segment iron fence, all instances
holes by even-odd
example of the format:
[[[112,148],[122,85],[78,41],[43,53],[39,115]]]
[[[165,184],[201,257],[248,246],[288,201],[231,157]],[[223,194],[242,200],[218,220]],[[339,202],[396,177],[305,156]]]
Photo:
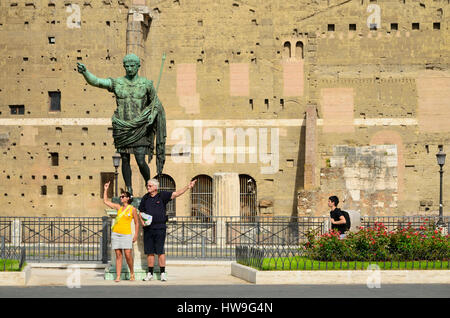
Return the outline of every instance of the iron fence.
[[[439,216],[435,215],[427,216],[415,215],[417,216],[361,216],[361,226],[366,227],[374,227],[376,223],[382,223],[386,227],[388,231],[393,231],[409,227],[415,230],[419,230],[421,226],[428,225],[436,226],[439,220]],[[449,233],[450,227],[450,216],[443,216],[443,221],[446,225],[447,233]]]
[[[26,249],[27,260],[39,262],[68,261],[84,261],[101,262],[105,263],[109,260],[110,221],[109,217],[0,217],[0,236],[4,236],[6,245],[12,247],[22,247]]]
[[[347,260],[333,261],[324,261],[309,259],[305,251],[301,248],[281,245],[279,246],[255,246],[241,245],[235,247],[235,258],[237,263],[255,268],[261,270],[365,270],[369,269],[392,270],[416,270],[421,269],[430,270],[435,269],[450,270],[450,261],[447,255],[442,255],[439,259],[427,260],[422,261],[418,260],[402,261],[389,259],[383,260],[351,261]]]
[[[208,215],[204,216],[171,217],[167,223],[166,254],[170,258],[206,259],[236,259],[236,246],[271,247],[283,250],[294,250],[302,243],[307,242],[307,235],[311,230],[320,235],[329,230],[329,217],[266,217],[256,216],[250,220],[246,217],[221,217]],[[4,237],[4,246],[22,247],[26,250],[27,260],[38,262],[67,261],[74,262],[100,262],[107,263],[111,258],[110,239],[110,232],[111,218],[103,217],[0,217],[0,237]],[[361,218],[361,226],[373,226],[377,222],[381,222],[391,230],[407,226],[419,227],[426,222],[437,223],[438,216],[392,217],[371,217],[365,216]],[[447,232],[450,218],[446,216]]]
[[[239,218],[231,218],[227,225],[227,243],[234,245],[248,244],[255,245],[296,245],[305,241],[307,233],[312,230],[316,230],[319,234],[323,234],[326,230],[326,222],[327,218],[323,217],[256,217],[255,222],[249,222],[243,221]]]
[[[0,271],[20,271],[25,263],[26,251],[24,247],[6,246],[5,238],[0,236]]]
[[[217,217],[213,216],[203,217],[196,216],[192,217],[179,217],[173,218],[167,223],[166,256],[174,258],[200,258],[235,259],[235,247],[242,244],[259,245],[297,245],[306,241],[306,234],[311,230],[315,230],[321,234],[325,232],[325,217],[255,217],[253,222],[248,222],[248,217]]]

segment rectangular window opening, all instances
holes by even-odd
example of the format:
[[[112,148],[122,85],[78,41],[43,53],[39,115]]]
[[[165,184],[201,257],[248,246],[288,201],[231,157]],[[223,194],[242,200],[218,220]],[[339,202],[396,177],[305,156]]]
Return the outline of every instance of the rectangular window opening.
[[[50,111],[61,111],[61,92],[57,91],[49,91],[48,94],[49,95]]]
[[[332,31],[331,32],[335,31],[335,25],[333,24],[328,24],[328,31]]]
[[[110,183],[107,194],[108,198],[112,198],[114,195],[115,184],[114,186],[115,178],[115,173],[113,172],[101,172],[100,175],[101,179],[100,188],[100,197],[103,198],[104,190],[104,185],[105,183],[110,182]]]
[[[9,105],[10,110],[10,114],[13,115],[24,115],[25,111],[25,106],[23,105]]]
[[[50,153],[51,159],[51,165],[54,166],[59,166],[59,154],[57,153]]]
[[[392,30],[398,30],[398,23],[391,23],[390,28]]]

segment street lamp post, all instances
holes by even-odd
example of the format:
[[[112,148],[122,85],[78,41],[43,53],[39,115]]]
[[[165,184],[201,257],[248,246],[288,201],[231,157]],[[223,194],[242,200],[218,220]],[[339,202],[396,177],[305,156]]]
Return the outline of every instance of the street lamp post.
[[[443,148],[444,147],[440,146],[439,151],[436,155],[438,164],[440,167],[440,191],[439,212],[439,220],[437,224],[439,226],[444,226],[445,224],[443,220],[443,171],[443,167],[445,163],[446,154],[443,152]]]
[[[112,156],[113,162],[113,164],[115,168],[115,192],[114,196],[117,197],[118,195],[118,168],[120,164],[120,160],[121,160],[120,154],[116,153]]]

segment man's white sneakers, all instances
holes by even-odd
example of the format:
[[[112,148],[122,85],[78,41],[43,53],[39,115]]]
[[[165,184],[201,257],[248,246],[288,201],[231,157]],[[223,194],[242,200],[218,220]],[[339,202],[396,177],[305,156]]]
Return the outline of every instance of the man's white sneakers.
[[[144,281],[151,281],[156,279],[155,275],[153,275],[149,272],[143,280]],[[163,272],[162,274],[161,272],[161,281],[167,281],[167,273]]]

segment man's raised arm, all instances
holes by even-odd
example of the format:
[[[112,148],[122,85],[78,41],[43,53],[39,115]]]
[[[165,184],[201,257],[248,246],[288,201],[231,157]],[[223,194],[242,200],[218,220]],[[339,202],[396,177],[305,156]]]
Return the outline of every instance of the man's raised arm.
[[[93,86],[110,90],[111,88],[112,90],[112,83],[111,79],[104,79],[98,78],[94,75],[88,71],[85,65],[80,63],[77,63],[78,72],[82,74],[87,82],[89,84]]]
[[[188,189],[192,189],[194,186],[197,180],[192,180],[188,185],[181,189],[172,193],[171,199],[173,199],[185,193]]]

